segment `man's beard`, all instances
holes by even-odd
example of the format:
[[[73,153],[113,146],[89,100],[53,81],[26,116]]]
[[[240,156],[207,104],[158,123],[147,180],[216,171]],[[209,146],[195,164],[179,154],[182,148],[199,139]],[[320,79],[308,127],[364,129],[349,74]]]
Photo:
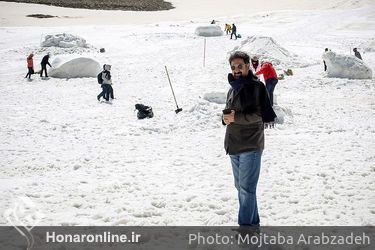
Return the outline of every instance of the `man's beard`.
[[[233,74],[234,78],[237,79],[244,77],[243,76],[242,72],[238,73],[240,74]]]

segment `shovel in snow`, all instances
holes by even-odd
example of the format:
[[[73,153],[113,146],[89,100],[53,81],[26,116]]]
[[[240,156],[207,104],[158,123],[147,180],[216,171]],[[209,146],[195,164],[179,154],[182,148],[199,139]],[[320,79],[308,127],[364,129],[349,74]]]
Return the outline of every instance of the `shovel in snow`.
[[[180,112],[181,110],[182,112],[182,108],[179,108],[177,103],[175,95],[173,89],[169,75],[166,65],[165,68],[168,79],[172,92],[174,99],[174,100],[176,104],[177,109],[175,110],[176,114]]]

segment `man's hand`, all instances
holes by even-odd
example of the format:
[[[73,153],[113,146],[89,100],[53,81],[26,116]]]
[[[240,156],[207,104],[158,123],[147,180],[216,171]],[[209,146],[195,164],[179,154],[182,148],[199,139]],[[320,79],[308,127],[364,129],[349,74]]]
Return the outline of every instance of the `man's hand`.
[[[230,125],[229,124],[234,122],[235,111],[233,110],[232,109],[230,114],[224,114],[223,116],[223,120],[226,125]]]
[[[264,128],[266,129],[270,129],[275,128],[275,122],[270,122],[268,123],[264,123]]]

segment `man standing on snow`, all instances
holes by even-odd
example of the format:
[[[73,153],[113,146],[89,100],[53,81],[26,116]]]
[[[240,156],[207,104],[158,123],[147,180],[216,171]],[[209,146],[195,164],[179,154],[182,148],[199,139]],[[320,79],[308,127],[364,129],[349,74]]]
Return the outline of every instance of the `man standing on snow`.
[[[235,24],[232,24],[232,29],[231,38],[230,38],[231,40],[233,35],[234,35],[237,41],[237,37],[236,30],[237,32]]]
[[[255,74],[258,75],[263,74],[266,86],[269,96],[272,107],[273,105],[273,94],[275,87],[278,82],[278,78],[275,70],[272,64],[273,63],[267,62],[263,63],[262,64],[261,69]]]
[[[360,59],[361,61],[362,59],[361,55],[357,50],[357,48],[354,48],[353,51],[356,57]]]
[[[265,87],[250,70],[249,55],[240,51],[236,51],[230,56],[229,61],[232,71],[228,76],[228,80],[231,87],[227,93],[226,107],[224,111],[222,122],[227,125],[224,144],[226,152],[230,157],[234,178],[235,186],[238,191],[239,204],[238,223],[241,226],[260,226],[260,221],[258,211],[256,195],[256,189],[260,171],[261,157],[264,147],[264,128],[271,124],[273,126],[276,116],[273,110]]]
[[[49,62],[50,55],[48,52],[48,54],[44,56],[41,62],[41,68],[40,77],[42,77],[43,73],[44,70],[45,72],[45,76],[48,77],[47,73],[47,69],[46,67],[48,64],[51,68],[52,67],[50,63]]]

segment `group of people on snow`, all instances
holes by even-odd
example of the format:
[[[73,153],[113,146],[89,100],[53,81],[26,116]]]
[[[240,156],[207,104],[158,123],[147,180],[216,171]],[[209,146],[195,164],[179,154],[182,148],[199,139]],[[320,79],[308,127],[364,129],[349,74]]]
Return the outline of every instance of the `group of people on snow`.
[[[47,66],[48,64],[51,68],[52,67],[50,63],[49,62],[50,55],[49,53],[43,57],[41,62],[41,66],[40,77],[44,76],[43,75],[43,70],[45,73],[45,77],[48,77],[47,70]],[[34,55],[32,52],[27,58],[27,62],[28,72],[25,77],[26,78],[31,79],[31,75],[35,73],[34,71],[34,67],[33,60]]]
[[[226,23],[225,26],[224,31],[225,31],[227,35],[231,32],[231,36],[230,39],[234,38],[233,37],[234,34],[235,38],[236,39],[238,38],[237,33],[237,28],[235,24],[233,23],[231,27],[231,25]]]

